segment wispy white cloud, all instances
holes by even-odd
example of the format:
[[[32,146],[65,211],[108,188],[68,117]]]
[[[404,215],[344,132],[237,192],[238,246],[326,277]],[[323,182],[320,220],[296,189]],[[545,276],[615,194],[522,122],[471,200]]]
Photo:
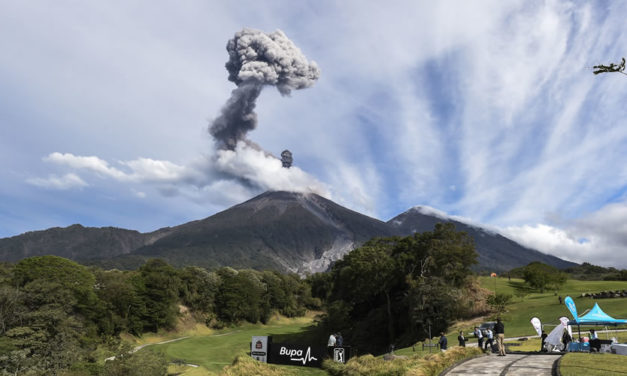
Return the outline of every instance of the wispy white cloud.
[[[69,173],[62,176],[51,175],[46,178],[31,178],[27,179],[27,182],[32,185],[47,189],[64,190],[87,187],[89,183],[87,183],[77,175],[73,173]]]
[[[36,186],[78,187],[91,207],[108,208],[87,196],[116,189],[142,197],[142,204],[160,211],[165,202],[182,212],[207,215],[248,198],[264,189],[315,189],[347,206],[386,219],[420,203],[495,228],[505,228],[529,244],[574,260],[600,244],[618,250],[623,238],[596,229],[583,231],[579,221],[588,229],[610,217],[609,205],[622,202],[627,176],[626,80],[618,75],[593,76],[589,66],[619,60],[627,50],[627,31],[624,26],[625,2],[507,1],[361,2],[362,1],[298,3],[288,1],[211,4],[195,1],[138,13],[135,5],[127,3],[41,7],[28,3],[6,3],[0,13],[0,41],[6,52],[0,59],[0,81],[9,93],[0,105],[9,122],[2,130],[0,157],[18,161],[13,170],[46,177],[28,181]],[[295,155],[295,168],[284,172],[277,160],[253,149],[242,150],[242,155],[216,155],[207,131],[211,116],[216,116],[234,86],[226,80],[224,43],[245,25],[269,32],[281,28],[322,70],[317,85],[287,100],[273,90],[263,90],[258,102],[259,125],[249,138],[276,154],[288,147]],[[171,201],[153,197],[154,192],[171,197]],[[138,212],[136,222],[143,223],[145,214]]]
[[[119,181],[132,182],[173,182],[191,177],[198,174],[197,172],[175,164],[168,161],[154,160],[147,158],[140,158],[130,161],[122,161],[118,164],[127,167],[127,172],[112,166],[106,161],[96,156],[77,156],[70,153],[64,153],[54,152],[44,158],[44,161],[67,166],[73,169],[80,170],[87,170],[96,174],[102,177],[112,178]]]
[[[591,214],[573,221],[562,223],[557,227],[545,224],[514,226],[503,229],[503,233],[518,242],[546,253],[552,254],[565,259],[577,262],[588,262],[598,265],[611,266],[621,268],[627,268],[627,262],[624,257],[627,250],[627,202],[610,204]]]

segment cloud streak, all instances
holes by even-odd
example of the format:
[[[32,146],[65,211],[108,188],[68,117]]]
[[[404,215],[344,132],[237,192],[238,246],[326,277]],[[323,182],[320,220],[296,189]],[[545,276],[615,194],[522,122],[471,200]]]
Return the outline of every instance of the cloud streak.
[[[31,178],[27,179],[28,183],[35,186],[47,189],[64,190],[87,187],[89,184],[87,183],[77,175],[73,173],[69,173],[62,176],[52,175],[47,178]]]
[[[87,202],[84,212],[114,210],[109,201],[122,190],[144,193],[145,212],[157,211],[167,202],[181,212],[207,215],[248,198],[265,189],[313,189],[325,192],[339,203],[385,220],[419,204],[495,228],[506,229],[511,236],[548,252],[575,260],[593,256],[591,249],[627,250],[627,240],[603,229],[623,226],[615,207],[627,204],[627,147],[626,108],[627,86],[622,75],[592,75],[592,65],[619,60],[627,52],[626,4],[622,2],[525,1],[425,2],[402,1],[391,4],[344,2],[297,3],[277,1],[271,4],[248,1],[234,5],[211,6],[193,1],[185,7],[154,10],[137,17],[123,16],[137,13],[132,4],[55,6],[38,13],[27,3],[6,4],[0,14],[0,41],[7,51],[0,60],[0,82],[4,90],[0,110],[8,126],[2,128],[0,159],[9,161],[1,173],[3,202],[12,203],[25,191],[34,197],[67,191]],[[245,85],[247,75],[227,81],[225,44],[245,24],[263,30],[284,30],[324,71],[312,89],[295,93],[288,101],[278,90],[260,90],[251,110],[260,125],[213,144],[206,127],[223,114],[220,110],[233,85]],[[296,168],[288,173],[276,167],[275,155],[288,147],[294,154]],[[127,215],[143,225],[152,219],[138,211]],[[179,224],[161,221],[153,226]],[[155,191],[172,199],[163,201]]]

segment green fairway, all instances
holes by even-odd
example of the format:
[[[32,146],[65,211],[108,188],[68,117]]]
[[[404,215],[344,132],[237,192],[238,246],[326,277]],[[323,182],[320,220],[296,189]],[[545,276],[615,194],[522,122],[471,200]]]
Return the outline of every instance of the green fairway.
[[[627,356],[601,353],[569,353],[562,358],[560,364],[560,373],[564,376],[595,376],[618,375],[623,375],[627,374]]]
[[[564,303],[559,304],[558,296],[571,296],[574,300],[579,314],[592,307],[596,301],[606,313],[615,318],[627,318],[627,298],[601,299],[597,300],[581,297],[583,292],[597,292],[609,290],[627,290],[627,281],[590,281],[568,280],[564,286],[558,291],[547,291],[543,293],[531,292],[524,296],[520,296],[520,291],[525,291],[524,281],[520,279],[497,278],[485,277],[479,278],[482,287],[500,293],[513,294],[513,300],[506,313],[502,315],[506,330],[506,337],[536,335],[530,323],[530,319],[535,316],[539,318],[543,324],[557,324],[560,317],[565,316],[572,319],[571,315]]]
[[[304,332],[312,323],[312,318],[298,318],[296,319],[283,319],[272,322],[268,325],[254,324],[246,324],[233,328],[221,330],[207,336],[195,336],[175,342],[150,346],[151,350],[161,352],[172,362],[180,362],[198,365],[200,369],[191,369],[184,374],[195,375],[216,375],[226,366],[232,363],[236,355],[247,353],[250,348],[251,337],[255,335],[263,335],[276,336],[288,334],[296,334]],[[298,374],[307,375],[327,375],[323,370],[300,367],[293,367],[285,366],[286,370],[298,368]]]
[[[199,365],[197,368],[185,367],[176,371],[188,376],[217,375],[226,366],[232,363],[236,355],[248,353],[250,340],[253,335],[270,335],[275,337],[275,341],[285,340],[285,336],[301,338],[298,342],[321,342],[310,337],[307,328],[311,326],[314,318],[310,317],[305,318],[273,320],[269,325],[254,324],[246,324],[236,327],[208,333],[193,334],[188,338],[175,342],[151,346],[151,350],[161,352],[171,361]],[[482,287],[494,291],[512,294],[514,298],[506,313],[502,315],[506,330],[506,337],[537,335],[529,322],[533,316],[539,317],[543,324],[556,325],[560,316],[572,317],[564,304],[559,304],[557,295],[564,297],[569,295],[575,300],[579,313],[591,308],[595,301],[589,298],[580,297],[582,292],[598,292],[606,290],[618,290],[627,289],[627,282],[605,281],[585,281],[569,280],[559,292],[548,291],[544,293],[530,292],[523,294],[518,293],[525,288],[522,280],[516,279],[479,277]],[[627,297],[626,298],[602,299],[597,301],[604,311],[615,318],[627,318]],[[327,375],[325,371],[318,369],[284,366],[285,372],[303,375]],[[536,351],[539,347],[539,339],[532,339],[510,349],[513,351]],[[399,355],[428,354],[428,349],[424,352],[418,343],[415,348],[398,349],[395,353]],[[455,331],[447,334],[451,345],[457,344]],[[627,339],[625,334],[619,333],[619,342]],[[601,338],[611,337],[616,334],[601,334]],[[472,323],[467,327],[463,327],[465,332],[471,331]],[[547,326],[548,333],[553,326]],[[587,334],[587,327],[581,331]],[[474,338],[468,338],[471,343]]]

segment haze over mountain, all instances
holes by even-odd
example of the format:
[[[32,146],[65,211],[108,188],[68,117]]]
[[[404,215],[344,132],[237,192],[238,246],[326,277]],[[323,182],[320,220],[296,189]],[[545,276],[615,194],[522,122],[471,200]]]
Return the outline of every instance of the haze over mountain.
[[[417,206],[391,219],[387,223],[396,229],[400,234],[407,235],[418,232],[431,231],[438,222],[450,222],[454,224],[457,230],[466,232],[474,239],[475,247],[478,254],[478,261],[480,268],[495,271],[509,270],[515,267],[527,264],[531,261],[540,261],[561,269],[574,265],[573,263],[526,247],[502,235],[484,228],[471,225],[438,214],[434,214],[432,210]]]
[[[108,227],[104,228],[86,228],[79,225],[32,232],[9,238],[0,239],[0,261],[15,261],[28,256],[52,254],[105,267],[135,268],[149,258],[159,257],[176,266],[193,265],[211,268],[226,266],[241,268],[272,269],[299,273],[323,271],[351,250],[373,237],[403,235],[432,230],[436,223],[450,221],[460,230],[468,233],[475,240],[479,264],[476,269],[495,271],[503,271],[535,261],[541,261],[559,268],[567,267],[575,264],[522,246],[499,234],[431,213],[417,206],[393,218],[386,223],[348,209],[318,195],[277,191],[265,193],[207,218],[147,233]]]

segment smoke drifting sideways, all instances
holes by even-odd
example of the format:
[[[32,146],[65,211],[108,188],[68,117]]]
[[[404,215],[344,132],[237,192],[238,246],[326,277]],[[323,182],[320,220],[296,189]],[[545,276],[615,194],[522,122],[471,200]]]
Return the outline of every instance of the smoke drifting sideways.
[[[291,91],[311,87],[321,75],[315,62],[307,60],[298,47],[280,30],[267,34],[259,30],[244,28],[228,41],[226,48],[230,57],[226,65],[229,75],[228,79],[237,85],[218,116],[210,125],[209,130],[216,143],[215,167],[221,172],[241,181],[247,185],[252,185],[263,189],[318,193],[329,197],[326,187],[313,177],[296,167],[283,168],[280,160],[264,150],[246,137],[247,133],[257,127],[257,116],[255,112],[256,101],[265,86],[275,86],[282,95],[289,96]]]

